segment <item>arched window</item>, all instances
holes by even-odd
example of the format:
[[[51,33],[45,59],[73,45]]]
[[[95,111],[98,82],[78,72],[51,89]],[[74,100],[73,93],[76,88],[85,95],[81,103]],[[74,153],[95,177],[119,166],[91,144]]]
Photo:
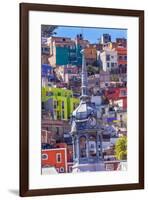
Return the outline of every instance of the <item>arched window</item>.
[[[80,155],[81,158],[88,156],[86,154],[86,137],[85,136],[81,136],[79,139],[79,143]]]
[[[96,140],[96,136],[92,135],[89,137],[89,156],[93,157],[96,156],[97,151]]]

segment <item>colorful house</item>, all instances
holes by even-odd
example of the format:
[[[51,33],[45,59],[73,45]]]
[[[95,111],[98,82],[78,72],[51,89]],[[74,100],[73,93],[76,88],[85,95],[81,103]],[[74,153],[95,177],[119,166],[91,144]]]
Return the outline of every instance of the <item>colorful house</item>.
[[[72,145],[68,145],[65,143],[57,143],[56,146],[56,148],[65,148],[66,149],[67,161],[68,162],[73,162],[73,149]]]
[[[66,148],[56,148],[54,149],[48,149],[42,150],[41,160],[42,168],[45,167],[55,167],[55,168],[59,173],[63,173],[67,172],[67,155]]]
[[[41,70],[42,72],[42,77],[44,77],[48,76],[53,75],[53,67],[49,66],[51,65],[46,64],[42,64]]]
[[[93,46],[89,45],[89,46],[85,48],[85,53],[86,65],[91,65],[96,66],[97,64],[97,51],[95,46]]]
[[[66,162],[67,167],[65,168],[67,168],[67,172],[70,173],[72,172],[73,160],[73,147],[71,143],[71,145],[67,145],[67,143],[57,143],[56,146],[58,148],[65,148],[66,150],[67,160],[67,164]]]
[[[42,103],[43,109],[50,112],[54,119],[68,120],[69,119],[71,114],[75,108],[76,108],[79,103],[79,99],[73,97],[73,92],[70,90],[59,88],[47,87],[43,87],[42,90]]]
[[[82,34],[77,34],[75,39],[76,49],[77,63],[78,66],[82,66],[82,57],[81,50],[86,48],[89,44],[89,41],[84,39]]]
[[[66,120],[55,120],[48,118],[43,117],[41,121],[42,133],[42,143],[44,147],[49,146],[48,144],[50,144],[50,146],[55,146],[55,143],[66,142],[64,143],[70,144],[70,142],[71,142],[69,138],[65,138],[65,134],[70,132],[70,123]],[[49,117],[49,112],[48,115]]]
[[[69,76],[72,75],[78,75],[78,67],[74,65],[63,65],[56,68],[56,73],[59,79],[65,82],[66,82],[66,76],[69,75]]]
[[[122,100],[122,109],[124,109],[124,111],[127,107],[127,88],[109,88],[109,89],[105,91],[105,96],[110,100],[115,103],[119,100]]]
[[[127,39],[123,38],[116,38],[116,43],[118,47],[122,47],[127,48]]]
[[[56,141],[55,135],[53,131],[41,130],[41,139],[42,149],[44,149],[51,148],[55,145]]]
[[[47,43],[50,48],[50,53],[49,58],[48,60],[51,65],[55,67],[57,66],[70,64],[73,65],[81,66],[82,64],[82,57],[81,50],[86,47],[89,43],[88,40],[84,40],[82,34],[78,34],[75,40],[72,39],[67,37],[49,37]]]
[[[126,74],[127,72],[127,48],[123,47],[118,47],[117,49],[116,47],[117,54],[117,58],[119,73],[122,74]]]
[[[111,49],[107,48],[103,51],[98,52],[98,59],[100,63],[102,66],[103,71],[108,72],[106,71],[112,72],[117,71],[118,67],[117,60],[117,51],[115,49]]]
[[[72,145],[70,145],[70,146],[65,143],[57,143],[54,148],[50,149],[43,149],[42,152],[42,168],[49,167],[54,167],[58,173],[63,173],[70,172],[68,173],[72,172],[73,160],[73,156]]]
[[[49,59],[48,59],[50,64],[55,67],[57,66],[71,64],[77,64],[76,55],[76,49],[75,40],[74,42],[71,38],[65,37],[50,37],[49,39],[48,37],[48,42],[47,42],[50,48],[50,52]]]
[[[47,44],[47,38],[43,37],[41,39],[41,63],[43,64],[47,64],[48,63],[48,59],[50,50],[49,46]]]
[[[53,67],[47,64],[42,64],[41,69],[42,82],[42,86],[48,86],[49,83],[55,80],[55,75],[53,71]]]
[[[109,71],[105,72],[106,71],[100,71],[99,77],[99,81],[100,85],[99,83],[100,88],[102,88],[106,87],[106,83],[109,82],[110,82],[110,72]]]

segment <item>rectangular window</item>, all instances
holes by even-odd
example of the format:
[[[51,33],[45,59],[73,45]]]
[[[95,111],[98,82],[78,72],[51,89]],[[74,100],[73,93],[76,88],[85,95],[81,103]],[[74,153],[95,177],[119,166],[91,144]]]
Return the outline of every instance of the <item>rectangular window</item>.
[[[64,109],[64,101],[62,101],[62,109]]]
[[[109,61],[110,61],[110,55],[106,55],[106,60]]]
[[[57,118],[57,114],[55,110],[54,112],[54,118],[56,121]]]
[[[57,153],[56,156],[56,161],[57,163],[61,163],[62,161],[61,153]]]
[[[111,63],[111,67],[114,67],[114,63]]]
[[[54,109],[58,108],[57,107],[57,101],[54,101]]]
[[[127,60],[127,56],[124,56],[124,60]]]
[[[118,59],[121,60],[122,60],[122,56],[119,56]]]
[[[58,119],[62,118],[60,117],[60,113],[61,112],[57,111],[57,119]]]
[[[62,112],[62,119],[66,118],[65,117],[65,114],[63,110]]]
[[[108,61],[107,65],[108,69],[110,67],[110,63]]]
[[[42,109],[45,109],[45,104],[46,103],[42,102]]]

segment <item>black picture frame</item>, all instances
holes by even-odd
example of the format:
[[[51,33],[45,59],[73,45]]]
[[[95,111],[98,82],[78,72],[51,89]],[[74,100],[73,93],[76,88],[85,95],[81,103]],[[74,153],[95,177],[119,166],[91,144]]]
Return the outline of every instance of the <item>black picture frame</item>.
[[[107,8],[83,7],[72,6],[58,5],[35,4],[27,3],[21,3],[20,6],[20,196],[24,197],[27,196],[52,195],[63,194],[95,192],[100,192],[121,190],[125,190],[144,189],[144,11],[140,10],[113,9]],[[29,11],[43,11],[48,12],[52,11],[56,12],[73,13],[94,14],[98,14],[114,16],[124,16],[139,17],[139,182],[132,184],[127,184],[92,186],[60,188],[48,189],[41,189],[29,190],[29,88],[29,52]]]

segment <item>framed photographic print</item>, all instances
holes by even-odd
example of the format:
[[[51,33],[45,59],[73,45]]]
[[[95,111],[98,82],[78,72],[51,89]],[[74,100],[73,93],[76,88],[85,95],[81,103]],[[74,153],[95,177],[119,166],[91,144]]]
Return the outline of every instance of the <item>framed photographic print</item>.
[[[144,189],[144,11],[138,10],[129,10],[102,8],[36,4],[20,3],[20,8],[20,196],[52,195],[61,194],[95,192],[122,190]]]

